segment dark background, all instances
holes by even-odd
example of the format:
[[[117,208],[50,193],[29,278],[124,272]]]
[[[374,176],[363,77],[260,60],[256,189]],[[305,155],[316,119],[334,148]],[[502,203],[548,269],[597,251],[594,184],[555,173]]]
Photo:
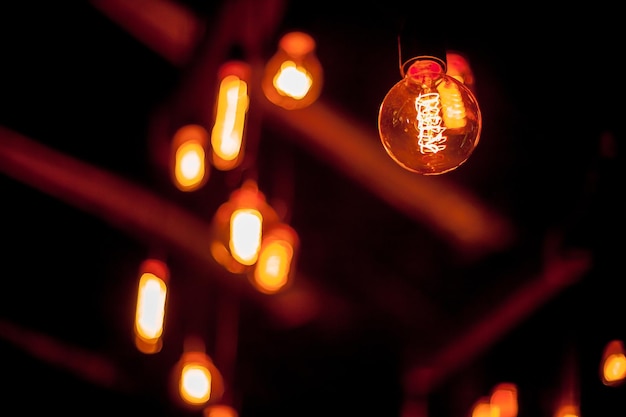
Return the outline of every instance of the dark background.
[[[500,381],[516,382],[520,391],[520,417],[553,416],[555,403],[567,392],[578,399],[584,416],[625,414],[625,388],[605,388],[597,376],[604,344],[613,339],[625,340],[623,273],[624,226],[622,129],[625,91],[619,64],[623,35],[617,11],[599,2],[551,12],[532,4],[433,6],[424,11],[409,2],[374,2],[339,8],[336,2],[183,2],[203,30],[182,60],[170,59],[102,11],[107,2],[25,2],[0,8],[0,101],[2,274],[0,297],[0,341],[3,407],[23,416],[57,412],[67,416],[118,413],[158,416],[200,415],[180,408],[169,395],[168,376],[189,335],[199,336],[227,379],[226,398],[242,416],[398,415],[414,401],[428,408],[406,416],[467,416],[473,403]],[[250,174],[298,233],[300,244],[296,279],[290,291],[315,300],[311,315],[301,317],[303,298],[258,297],[241,277],[226,276],[218,267],[160,233],[98,206],[98,198],[115,200],[108,185],[86,176],[96,197],[74,189],[73,180],[51,179],[11,158],[15,134],[25,139],[18,153],[76,174],[62,162],[64,155],[131,183],[157,197],[149,203],[138,194],[134,208],[147,214],[170,204],[207,226],[217,208]],[[217,63],[235,49],[247,51],[250,59],[268,59],[280,34],[291,29],[306,30],[317,40],[317,54],[324,68],[324,91],[314,107],[330,111],[333,120],[274,111],[256,95],[251,103],[249,159],[236,172],[213,172],[204,189],[184,196],[170,184],[162,145],[183,122],[210,123]],[[399,20],[430,28],[424,39],[441,41],[467,58],[475,75],[475,91],[484,119],[479,147],[463,166],[440,177],[421,177],[390,168],[376,130],[378,108],[387,91],[400,80],[396,40]],[[143,356],[133,347],[132,324],[138,264],[155,253],[166,258],[172,274],[163,351]],[[336,126],[336,119],[367,134],[345,140],[379,152],[370,161],[354,147],[340,159],[321,142],[315,128]],[[352,164],[391,179],[400,178],[431,194],[431,198],[392,197]],[[460,222],[475,233],[464,240],[449,230],[464,213],[454,198],[483,214],[482,223]],[[442,367],[441,377],[427,389],[420,390],[414,370]],[[252,9],[244,24],[232,18],[227,4]],[[391,181],[385,186],[403,196],[403,183]],[[457,347],[461,360],[439,362]],[[243,44],[231,49],[227,41],[241,36]],[[37,144],[59,153],[49,157]],[[202,236],[203,230],[186,230],[190,236]],[[439,217],[428,211],[433,200]]]

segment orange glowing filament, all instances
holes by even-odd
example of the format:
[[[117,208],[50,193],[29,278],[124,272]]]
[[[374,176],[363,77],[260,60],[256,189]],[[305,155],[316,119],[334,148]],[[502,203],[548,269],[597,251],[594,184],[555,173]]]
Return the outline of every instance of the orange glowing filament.
[[[212,134],[211,141],[214,152],[222,159],[228,161],[236,159],[240,152],[242,144],[245,122],[249,101],[246,82],[233,75],[229,75],[223,79],[220,85],[218,100],[216,119]]]
[[[418,142],[421,153],[438,153],[447,147],[443,144],[448,138],[442,134],[447,129],[443,125],[443,120],[440,114],[441,106],[440,97],[438,93],[420,94],[416,99]]]

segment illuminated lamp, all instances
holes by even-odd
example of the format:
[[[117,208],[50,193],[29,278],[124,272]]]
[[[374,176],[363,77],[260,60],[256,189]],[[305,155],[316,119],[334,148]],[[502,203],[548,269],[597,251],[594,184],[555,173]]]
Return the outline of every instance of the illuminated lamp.
[[[211,404],[218,403],[222,398],[224,391],[224,382],[221,374],[209,356],[205,353],[203,344],[196,338],[188,338],[186,341],[186,347],[178,362],[174,366],[172,372],[172,388],[176,398],[186,407],[192,409],[200,409]]]
[[[261,292],[268,294],[272,294],[281,291],[291,283],[295,268],[295,261],[299,243],[298,236],[294,229],[288,225],[283,223],[278,223],[270,227],[263,237],[258,259],[253,270],[251,270],[249,276],[251,281],[255,288]]]
[[[215,168],[224,171],[231,170],[237,167],[242,161],[245,147],[245,135],[247,115],[250,100],[249,96],[248,85],[250,74],[250,66],[244,62],[233,60],[222,65],[218,72],[219,84],[216,104],[214,125],[211,134],[212,162]]]
[[[450,172],[466,162],[478,145],[482,128],[482,116],[476,97],[468,86],[473,80],[467,61],[459,54],[447,52],[442,39],[436,35],[444,35],[434,22],[425,22],[420,20],[418,24],[405,24],[398,38],[399,63],[401,79],[386,94],[379,109],[378,128],[380,139],[387,154],[400,166],[409,171],[424,175],[437,175]],[[424,39],[434,34],[434,39]],[[453,59],[447,64],[447,57]]]
[[[215,260],[226,268],[229,272],[238,273],[244,273],[257,261],[265,230],[279,221],[277,213],[266,201],[264,194],[259,191],[256,181],[246,180],[240,188],[232,192],[228,201],[222,204],[217,210],[212,221],[212,233],[211,252]]]
[[[272,103],[288,110],[301,109],[315,102],[320,95],[323,83],[323,68],[316,55],[316,42],[310,35],[299,31],[293,31],[286,34],[280,39],[277,52],[270,58],[265,67],[261,85],[265,96]]]
[[[188,124],[178,129],[175,134],[172,141],[171,162],[171,170],[172,180],[179,190],[187,192],[197,190],[205,184],[209,176],[210,168],[206,161],[206,149],[208,145],[208,133],[202,126],[195,124]]]
[[[137,349],[144,353],[155,353],[160,351],[162,346],[161,335],[162,337],[167,295],[167,284],[169,280],[169,271],[167,266],[164,262],[154,259],[147,259],[140,265],[140,276],[138,285],[136,309],[134,328],[135,338],[135,344]]]
[[[626,378],[626,356],[623,344],[620,340],[611,340],[606,346],[603,352],[600,368],[600,377],[603,384],[607,386],[618,386],[622,384]]]

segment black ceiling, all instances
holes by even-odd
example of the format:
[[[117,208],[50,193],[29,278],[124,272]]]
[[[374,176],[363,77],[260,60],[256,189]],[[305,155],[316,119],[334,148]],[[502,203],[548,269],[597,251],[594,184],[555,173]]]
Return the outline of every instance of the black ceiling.
[[[325,0],[308,6],[279,0],[163,3],[184,6],[189,38],[160,38],[163,32],[131,20],[141,10],[147,14],[153,1],[125,2],[98,0],[92,2],[3,5],[0,11],[0,144],[3,287],[0,293],[0,351],[3,355],[4,405],[24,408],[22,415],[53,411],[82,416],[91,411],[162,416],[187,415],[167,395],[169,373],[189,335],[200,336],[227,378],[226,398],[245,416],[319,415],[462,416],[499,381],[514,381],[520,388],[520,416],[552,415],[554,403],[573,381],[584,415],[625,409],[624,388],[608,391],[597,378],[598,358],[606,341],[626,338],[620,286],[624,204],[621,195],[624,166],[620,138],[626,92],[616,64],[622,41],[614,12],[600,6],[549,15],[525,3],[509,9],[444,7],[426,14],[407,2],[378,2],[345,9]],[[476,79],[475,91],[483,116],[483,133],[473,156],[458,169],[442,176],[425,177],[402,170],[387,157],[377,134],[377,111],[387,91],[400,79],[395,31],[400,20],[441,19],[439,31],[428,34],[468,58]],[[205,188],[182,195],[169,181],[163,152],[174,129],[185,123],[210,124],[217,67],[236,44],[253,64],[268,58],[279,35],[290,29],[306,30],[315,38],[325,77],[323,95],[311,108],[291,113],[274,108],[252,89],[249,158],[234,172],[213,171]],[[203,244],[214,211],[250,175],[299,235],[300,247],[295,284],[283,294],[261,297],[241,277],[228,275],[213,262]],[[147,356],[135,350],[131,334],[134,294],[139,263],[153,254],[166,257],[172,276],[163,351]],[[168,11],[157,20],[173,27],[178,15]]]

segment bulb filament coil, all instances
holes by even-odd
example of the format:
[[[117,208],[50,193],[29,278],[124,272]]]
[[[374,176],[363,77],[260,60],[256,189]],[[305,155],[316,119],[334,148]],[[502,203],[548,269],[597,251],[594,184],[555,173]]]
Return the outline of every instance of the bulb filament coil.
[[[443,150],[447,147],[444,143],[448,138],[443,134],[446,128],[443,124],[443,120],[441,116],[441,106],[440,95],[437,93],[425,93],[418,96],[415,103],[417,115],[418,145],[421,153],[436,153]]]

